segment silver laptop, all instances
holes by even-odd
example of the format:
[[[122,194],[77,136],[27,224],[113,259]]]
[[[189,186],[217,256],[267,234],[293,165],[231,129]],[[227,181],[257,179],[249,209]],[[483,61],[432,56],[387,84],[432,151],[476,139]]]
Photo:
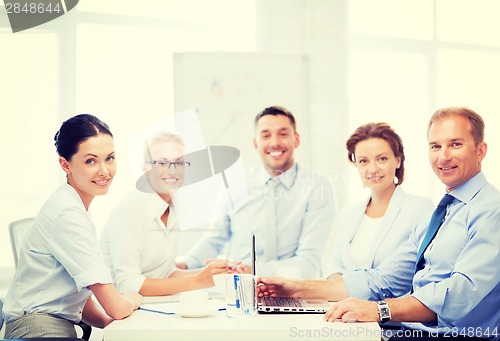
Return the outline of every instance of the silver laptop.
[[[310,299],[287,297],[272,297],[266,296],[264,297],[256,297],[256,308],[259,313],[325,313],[331,307],[327,300],[320,299]],[[252,232],[252,249],[251,253],[252,273],[255,277],[256,271],[255,265],[256,257],[255,235]]]
[[[330,307],[329,303],[325,300],[319,299],[310,299],[286,297],[272,297],[266,296],[264,297],[258,297],[257,302],[257,311],[260,313],[325,313]]]

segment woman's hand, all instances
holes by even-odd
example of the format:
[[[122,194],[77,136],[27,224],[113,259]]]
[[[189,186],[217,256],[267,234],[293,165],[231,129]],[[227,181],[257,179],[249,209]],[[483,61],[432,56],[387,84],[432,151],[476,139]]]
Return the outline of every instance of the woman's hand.
[[[212,278],[213,275],[224,273],[230,273],[230,267],[228,261],[223,259],[217,259],[206,262],[205,268],[200,271],[197,275],[199,281],[202,287],[210,287],[215,285]]]
[[[123,296],[129,299],[130,299],[133,304],[134,308],[134,310],[137,310],[140,306],[142,304],[143,298],[140,294],[134,291],[126,291],[122,293]]]

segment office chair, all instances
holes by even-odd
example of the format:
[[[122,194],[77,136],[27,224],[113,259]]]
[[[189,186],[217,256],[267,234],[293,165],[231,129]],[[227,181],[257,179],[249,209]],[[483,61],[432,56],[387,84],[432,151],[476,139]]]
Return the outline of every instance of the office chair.
[[[2,311],[3,305],[3,300],[4,299],[0,298],[0,332],[2,329],[4,320],[3,319]]]
[[[28,217],[30,218],[25,218],[14,221],[9,224],[9,231],[12,249],[13,254],[14,258],[15,267],[17,267],[19,259],[19,254],[21,247],[21,243],[24,236],[29,227],[33,224],[34,217]],[[84,322],[82,321],[77,324],[82,330],[83,333],[81,338],[88,341],[90,337],[92,331],[92,327]]]
[[[9,225],[9,231],[15,267],[17,267],[18,263],[19,254],[21,246],[21,242],[27,230],[32,224],[34,220],[33,216],[28,218],[21,219],[11,222]]]

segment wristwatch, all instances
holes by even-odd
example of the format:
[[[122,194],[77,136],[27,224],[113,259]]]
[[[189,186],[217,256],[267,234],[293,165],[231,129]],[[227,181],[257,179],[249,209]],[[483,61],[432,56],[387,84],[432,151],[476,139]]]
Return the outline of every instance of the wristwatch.
[[[377,301],[378,313],[380,318],[380,322],[383,323],[387,322],[391,319],[391,315],[389,306],[388,306],[387,302],[383,301]]]

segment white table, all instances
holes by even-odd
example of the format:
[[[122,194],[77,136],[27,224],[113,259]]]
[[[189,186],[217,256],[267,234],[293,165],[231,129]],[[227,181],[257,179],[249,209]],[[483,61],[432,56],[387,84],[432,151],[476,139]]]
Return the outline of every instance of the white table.
[[[131,316],[123,320],[115,321],[105,328],[103,335],[105,341],[150,340],[236,340],[240,341],[269,340],[365,340],[381,341],[381,330],[377,322],[365,323],[347,323],[337,322],[331,323],[323,322],[323,314],[259,314],[255,317],[245,318],[227,318],[224,311],[213,312],[215,313],[208,317],[196,318],[186,318],[176,315],[166,315],[139,310],[134,312]],[[155,309],[155,305],[145,305],[144,307]],[[224,305],[223,300],[216,304]]]

